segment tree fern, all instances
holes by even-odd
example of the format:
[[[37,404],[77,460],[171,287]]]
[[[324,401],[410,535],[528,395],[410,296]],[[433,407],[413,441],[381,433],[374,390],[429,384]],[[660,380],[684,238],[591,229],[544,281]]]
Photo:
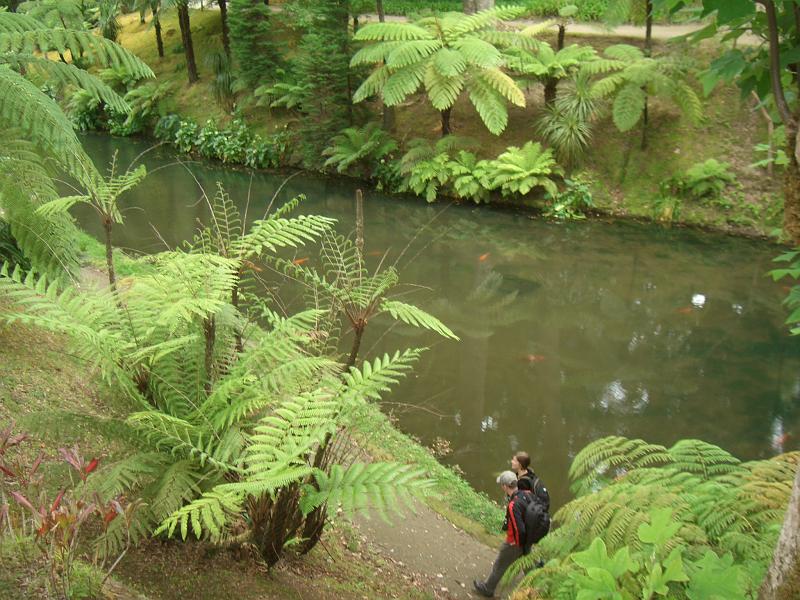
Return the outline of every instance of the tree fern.
[[[355,92],[353,101],[358,102],[378,93],[387,106],[398,105],[422,87],[433,107],[442,114],[442,136],[449,134],[449,113],[464,89],[489,130],[499,136],[507,124],[507,103],[525,107],[524,96],[515,82],[502,71],[505,61],[500,49],[509,46],[524,46],[533,36],[511,32],[495,33],[495,25],[522,12],[519,7],[502,7],[470,15],[450,13],[432,18],[424,18],[415,23],[384,23],[370,24],[360,29],[354,39],[373,43],[367,45],[354,55],[350,66],[376,64],[376,69]]]

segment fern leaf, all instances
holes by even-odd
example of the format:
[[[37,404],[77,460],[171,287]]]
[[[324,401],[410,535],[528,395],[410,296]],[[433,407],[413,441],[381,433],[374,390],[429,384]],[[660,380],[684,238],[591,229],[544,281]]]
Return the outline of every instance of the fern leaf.
[[[460,339],[453,332],[438,319],[415,306],[396,301],[385,300],[381,305],[381,310],[386,311],[395,319],[416,327],[420,327],[434,331],[447,338],[456,340]]]

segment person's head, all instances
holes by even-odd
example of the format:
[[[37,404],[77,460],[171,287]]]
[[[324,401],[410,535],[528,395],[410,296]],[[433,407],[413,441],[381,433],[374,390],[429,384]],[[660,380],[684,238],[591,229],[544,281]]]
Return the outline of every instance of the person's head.
[[[514,493],[517,489],[517,477],[516,473],[509,471],[503,471],[498,477],[496,481],[504,491],[506,495],[510,495]]]
[[[511,460],[511,466],[513,471],[518,474],[525,472],[529,468],[530,464],[530,458],[527,452],[520,451],[513,456]]]

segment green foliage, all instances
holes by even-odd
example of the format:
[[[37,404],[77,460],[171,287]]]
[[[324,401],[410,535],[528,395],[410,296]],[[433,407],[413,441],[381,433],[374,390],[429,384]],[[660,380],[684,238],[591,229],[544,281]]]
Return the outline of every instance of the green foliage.
[[[521,148],[511,146],[489,164],[487,177],[490,189],[499,189],[504,196],[516,194],[525,195],[535,188],[540,187],[553,196],[557,194],[558,190],[556,184],[552,178],[563,173],[562,168],[557,164],[550,149],[543,149],[539,143],[528,142]]]
[[[544,213],[546,217],[564,220],[577,220],[586,218],[584,212],[594,207],[593,199],[590,186],[591,181],[581,175],[577,175],[564,180],[564,189],[553,196],[548,195],[549,204]]]
[[[709,598],[716,585],[721,598],[748,598],[758,587],[771,555],[792,485],[799,456],[795,453],[743,464],[722,449],[698,440],[681,440],[671,448],[616,436],[597,440],[577,454],[569,471],[576,497],[553,516],[556,527],[530,556],[519,560],[506,577],[510,578],[543,556],[550,560],[544,568],[530,572],[521,583],[553,598],[571,594],[587,598],[641,598],[670,597]]]
[[[262,0],[231,0],[228,20],[231,34],[231,50],[238,66],[238,70],[246,84],[252,88],[274,78],[280,65],[280,56],[277,49],[271,24],[271,12]]]
[[[26,270],[30,269],[30,261],[25,257],[12,234],[9,224],[4,220],[0,218],[0,261],[9,263],[14,268],[18,263],[22,269]]]
[[[267,168],[285,165],[289,148],[289,139],[287,132],[279,132],[265,139],[249,130],[243,121],[235,119],[227,129],[219,130],[211,120],[202,127],[198,126],[195,122],[181,119],[178,115],[166,115],[157,122],[154,131],[157,138],[172,143],[180,153],[191,154],[195,153],[227,163],[238,163],[253,168]]]
[[[465,92],[490,132],[498,136],[506,127],[508,116],[506,103],[525,107],[524,95],[517,85],[503,70],[506,60],[501,52],[502,48],[517,45],[531,47],[536,43],[532,35],[496,31],[497,23],[522,15],[525,9],[506,7],[488,10],[474,15],[455,13],[423,18],[413,23],[373,23],[361,28],[355,36],[355,40],[370,42],[353,56],[351,66],[377,64],[376,68],[355,92],[353,99],[356,103],[378,94],[386,106],[396,106],[423,87],[428,100],[437,111],[443,112],[451,109],[460,95]]]
[[[298,110],[302,111],[302,104],[312,90],[310,84],[306,84],[302,85],[286,81],[280,81],[271,85],[260,86],[255,90],[254,95],[258,98],[257,105],[266,105],[272,108],[284,108],[288,110]]]
[[[794,250],[783,254],[775,258],[774,261],[780,263],[786,263],[785,267],[774,269],[768,274],[776,281],[787,278],[795,282],[800,279],[800,251]],[[800,285],[794,283],[783,302],[785,306],[789,309],[790,313],[785,322],[790,326],[792,335],[800,335]]]
[[[334,137],[330,146],[323,151],[323,155],[329,157],[323,164],[327,167],[335,166],[339,173],[351,172],[358,176],[366,178],[370,177],[379,162],[397,150],[398,146],[395,140],[376,123],[371,122],[360,128],[347,128]]]
[[[695,164],[682,174],[672,177],[661,183],[662,193],[670,194],[698,200],[705,199],[715,199],[720,198],[728,186],[736,184],[736,177],[730,170],[730,164],[713,159],[709,159],[704,162]]]
[[[230,112],[233,108],[235,96],[235,88],[233,75],[231,61],[227,54],[221,49],[217,49],[208,54],[205,60],[210,67],[213,75],[212,84],[212,88],[216,102]]]

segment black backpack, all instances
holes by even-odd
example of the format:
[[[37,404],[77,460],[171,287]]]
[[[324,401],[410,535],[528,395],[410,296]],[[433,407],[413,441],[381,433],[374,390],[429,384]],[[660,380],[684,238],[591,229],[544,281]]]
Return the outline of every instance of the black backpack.
[[[532,546],[537,543],[546,536],[550,528],[550,517],[548,512],[550,503],[549,494],[546,488],[537,476],[533,483],[533,490],[529,493],[523,494],[527,501],[524,514],[524,519],[526,531],[526,536],[523,551],[524,554],[528,554]]]

